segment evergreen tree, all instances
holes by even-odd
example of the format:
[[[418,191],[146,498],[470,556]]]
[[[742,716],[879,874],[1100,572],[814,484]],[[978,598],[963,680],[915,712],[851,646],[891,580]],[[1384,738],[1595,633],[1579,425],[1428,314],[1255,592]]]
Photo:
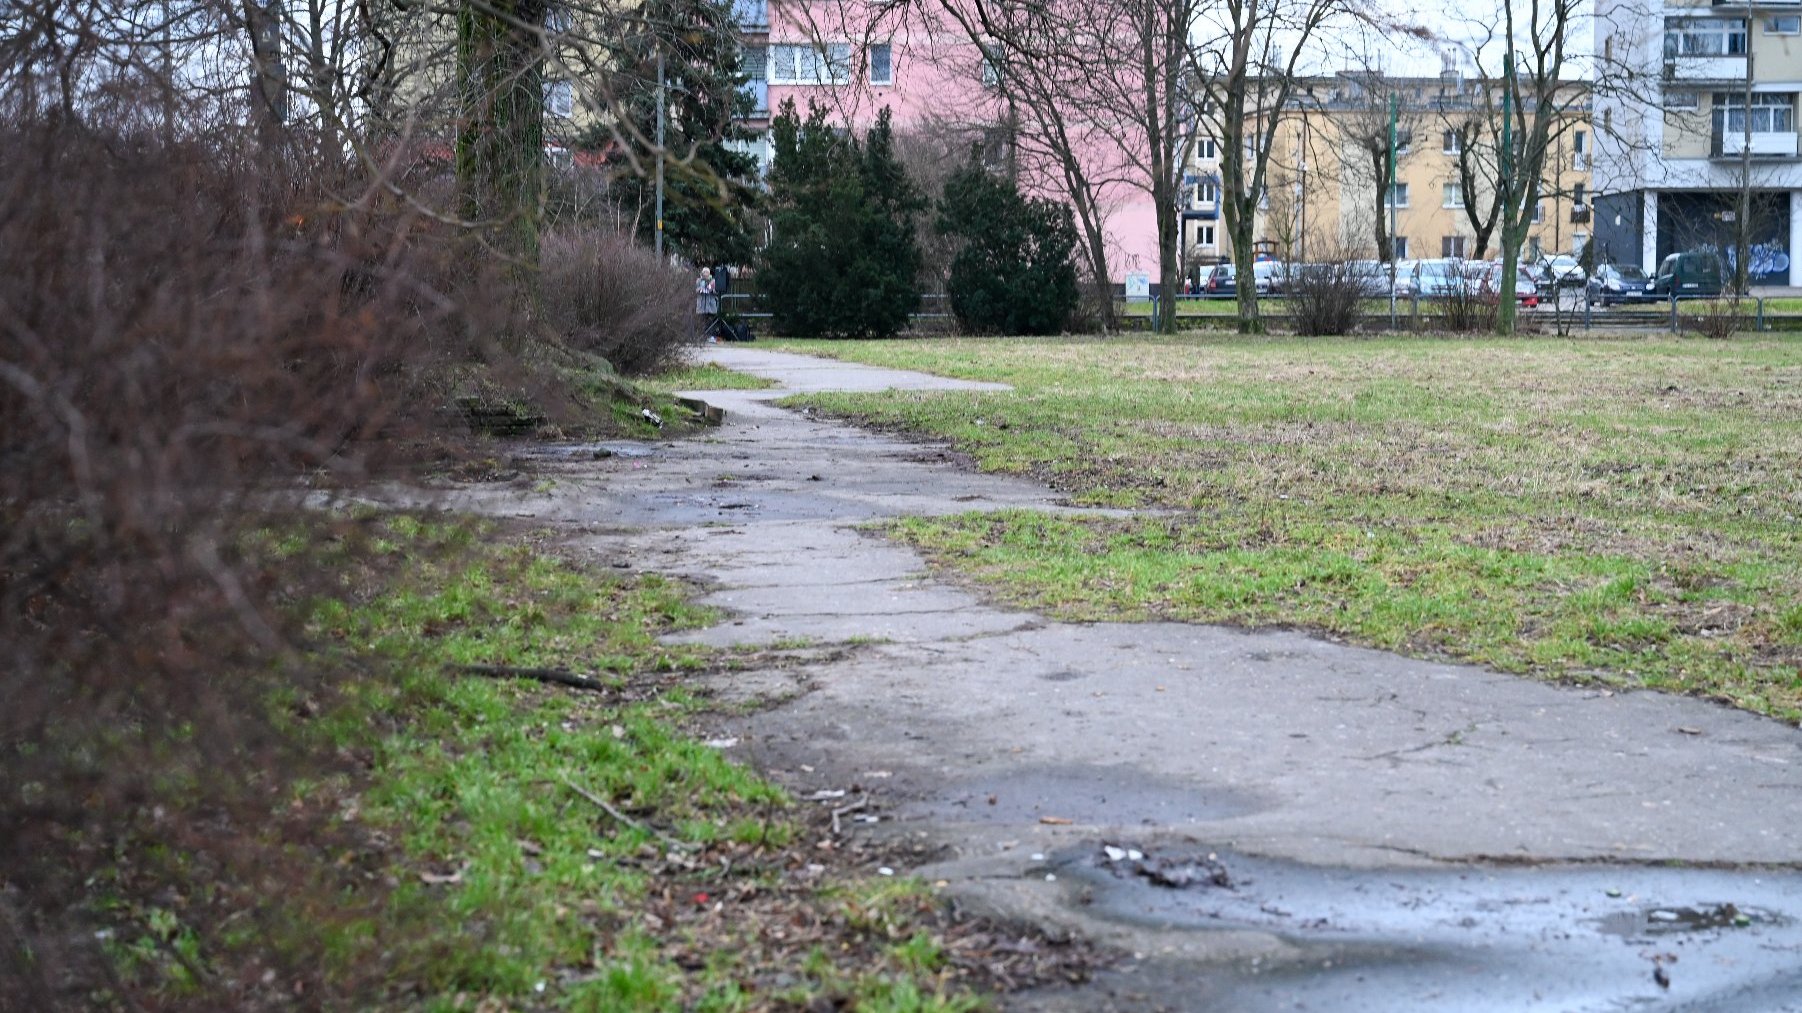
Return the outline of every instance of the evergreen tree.
[[[773,238],[759,267],[759,283],[768,300],[778,332],[791,335],[847,337],[892,336],[904,326],[918,299],[916,285],[921,259],[912,217],[927,206],[895,155],[889,112],[885,108],[863,143],[828,126],[825,109],[814,104],[803,122],[791,101],[785,102],[771,126],[775,154],[769,192]]]
[[[638,13],[647,28],[618,42],[612,57],[631,87],[622,98],[626,116],[643,138],[655,140],[658,47],[662,47],[667,87],[664,236],[666,248],[699,263],[748,263],[753,255],[752,220],[759,196],[756,159],[728,144],[753,138],[740,119],[755,105],[745,86],[743,54],[730,0],[646,0]],[[639,235],[648,244],[653,241],[655,226],[655,181],[649,157],[638,159],[645,172],[625,174],[616,186],[624,201],[638,209]],[[612,135],[598,127],[577,144],[593,147]]]
[[[952,261],[947,285],[953,312],[966,331],[1014,334],[1048,334],[1062,330],[1079,299],[1073,254],[1079,238],[1070,209],[1060,202],[1022,196],[1012,181],[995,176],[982,165],[979,151],[973,149],[970,161],[947,179],[939,206],[938,231],[965,240]]]

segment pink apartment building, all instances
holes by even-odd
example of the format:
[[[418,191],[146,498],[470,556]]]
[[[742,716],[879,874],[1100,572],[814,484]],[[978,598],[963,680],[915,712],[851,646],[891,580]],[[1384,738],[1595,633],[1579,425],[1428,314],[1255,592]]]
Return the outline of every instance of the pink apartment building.
[[[804,116],[810,101],[828,107],[834,118],[860,132],[871,126],[882,108],[889,107],[897,137],[924,136],[954,152],[977,139],[1005,139],[1008,110],[983,52],[956,29],[938,29],[914,19],[896,23],[854,20],[854,5],[804,0],[735,0],[734,7],[745,48],[749,87],[758,104],[747,124],[761,133],[749,147],[766,169],[773,154],[766,130],[770,117],[790,97]],[[1117,283],[1134,271],[1157,276],[1155,213],[1148,194],[1123,182],[1103,191],[1110,277]],[[1087,161],[1115,176],[1122,162],[1118,140],[1095,143]],[[1023,165],[1019,176],[1030,189],[1034,167]]]

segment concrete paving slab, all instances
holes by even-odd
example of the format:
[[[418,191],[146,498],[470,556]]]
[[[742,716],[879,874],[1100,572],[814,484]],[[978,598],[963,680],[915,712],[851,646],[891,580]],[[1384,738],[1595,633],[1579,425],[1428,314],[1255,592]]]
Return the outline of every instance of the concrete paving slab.
[[[857,529],[880,518],[993,509],[1069,510],[1036,483],[963,470],[945,447],[860,432],[769,405],[794,390],[972,390],[1005,398],[1005,389],[747,348],[714,346],[706,359],[783,382],[770,391],[691,392],[728,412],[716,435],[599,460],[552,454],[511,487],[467,487],[438,495],[440,505],[564,524],[597,559],[692,579],[729,618],[685,638],[726,645],[803,638],[859,645],[807,670],[811,692],[738,721],[739,753],[801,791],[862,783],[881,822],[859,831],[939,848],[929,874],[966,901],[1141,953],[1090,989],[1022,997],[1017,1008],[1108,1009],[1407,1009],[1652,1009],[1680,994],[1650,983],[1655,939],[1598,930],[1565,907],[1557,920],[1509,913],[1533,889],[1514,879],[1446,917],[1481,917],[1495,932],[1420,932],[1347,903],[1338,876],[1357,874],[1423,898],[1445,894],[1439,875],[1493,877],[1510,868],[1556,867],[1577,894],[1664,861],[1721,867],[1704,874],[1680,869],[1646,888],[1674,905],[1758,899],[1762,948],[1701,934],[1681,938],[1739,968],[1689,979],[1696,1008],[1770,1010],[1802,958],[1786,926],[1802,923],[1802,893],[1789,869],[1802,863],[1802,730],[1700,700],[1549,685],[1476,668],[1409,659],[1295,633],[1167,624],[1067,624],[984,602],[971,591],[931,577],[917,554]],[[1234,894],[1282,910],[1357,912],[1356,927],[1340,931],[1332,918],[1208,917],[1208,902],[1187,895],[1160,921],[1134,913],[1167,900],[1122,894],[1079,866],[1105,842],[1129,837],[1150,847],[1229,852],[1233,863],[1285,884],[1283,890]],[[1562,933],[1576,944],[1540,950],[1497,943],[1506,933]]]

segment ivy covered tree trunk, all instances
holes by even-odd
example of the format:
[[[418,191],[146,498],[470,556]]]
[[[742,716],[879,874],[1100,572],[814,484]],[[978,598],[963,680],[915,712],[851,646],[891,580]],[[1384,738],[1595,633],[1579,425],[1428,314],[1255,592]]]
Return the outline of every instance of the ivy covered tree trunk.
[[[457,71],[461,89],[456,165],[462,215],[479,226],[484,252],[507,259],[520,311],[529,317],[536,303],[540,205],[543,182],[544,139],[542,70],[544,55],[542,40],[548,0],[464,0],[457,12]],[[510,330],[509,340],[517,342],[522,333]]]

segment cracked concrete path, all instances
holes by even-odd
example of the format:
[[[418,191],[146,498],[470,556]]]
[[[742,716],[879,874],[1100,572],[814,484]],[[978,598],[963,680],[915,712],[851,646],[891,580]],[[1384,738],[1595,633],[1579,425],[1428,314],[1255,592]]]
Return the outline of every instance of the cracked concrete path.
[[[1015,998],[1021,1009],[1278,1009],[1299,1001],[1330,1009],[1606,1009],[1683,1000],[1721,1009],[1789,1009],[1771,996],[1802,996],[1802,886],[1790,868],[1802,861],[1802,730],[1692,698],[1548,685],[1472,667],[1414,660],[1303,635],[1178,624],[1070,624],[1002,606],[929,573],[917,554],[857,529],[880,518],[1011,508],[1065,510],[1052,492],[1022,479],[973,473],[944,445],[899,441],[777,408],[768,402],[798,390],[1005,389],[748,348],[716,347],[707,359],[782,382],[780,390],[692,392],[726,410],[725,425],[709,437],[584,461],[579,453],[537,461],[538,487],[459,490],[451,506],[576,525],[601,559],[698,580],[729,619],[689,638],[722,645],[808,638],[857,648],[806,673],[806,693],[740,720],[738,754],[804,791],[858,785],[870,792],[882,822],[862,830],[935,850],[923,871],[972,904],[1089,936],[1140,956],[1084,990]],[[1505,922],[1501,900],[1453,899],[1422,877],[1443,874],[1446,864],[1492,878],[1501,864],[1558,864],[1564,944],[1542,931],[1532,957],[1548,964],[1515,991],[1472,969],[1532,966],[1520,952],[1444,926]],[[1165,855],[1214,852],[1263,869],[1261,880],[1293,891],[1265,905],[1286,915],[1209,917],[1206,895],[1184,890],[1195,910],[1173,913],[1143,893],[1144,877],[1107,875],[1098,848],[1111,840]],[[1719,924],[1682,938],[1688,957],[1741,968],[1711,977],[1668,972],[1690,992],[1654,984],[1644,936],[1582,927],[1658,903],[1697,909],[1738,897],[1764,942],[1764,960],[1721,949]],[[1331,872],[1419,893],[1415,928],[1311,916],[1327,895],[1311,876]],[[1664,861],[1767,869],[1658,880],[1653,898],[1606,887],[1634,865]],[[1393,990],[1398,975],[1423,983],[1418,1002]]]

